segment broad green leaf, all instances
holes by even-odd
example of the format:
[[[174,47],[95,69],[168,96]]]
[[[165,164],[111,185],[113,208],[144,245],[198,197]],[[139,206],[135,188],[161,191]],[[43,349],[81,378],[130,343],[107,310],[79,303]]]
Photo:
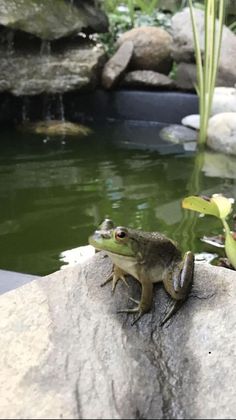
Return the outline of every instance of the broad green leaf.
[[[215,216],[219,218],[220,216],[219,212],[218,207],[215,202],[206,200],[201,197],[197,196],[190,196],[185,198],[182,202],[182,207],[188,209],[199,212],[205,214],[207,214]]]
[[[228,258],[233,267],[236,269],[236,242],[233,238],[231,233],[226,232],[225,245],[225,251]]]
[[[213,202],[217,205],[219,213],[219,217],[222,219],[224,219],[230,214],[232,207],[231,201],[227,198],[220,195],[213,195],[211,199],[212,201]]]

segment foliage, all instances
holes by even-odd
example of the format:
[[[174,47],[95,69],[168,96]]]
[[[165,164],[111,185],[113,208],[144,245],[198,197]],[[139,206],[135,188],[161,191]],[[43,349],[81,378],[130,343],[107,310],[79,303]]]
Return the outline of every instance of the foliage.
[[[200,124],[199,143],[204,145],[206,138],[207,130],[211,109],[219,61],[220,55],[225,9],[225,0],[205,0],[205,11],[204,34],[204,60],[202,57],[201,52],[200,39],[195,17],[192,0],[189,0],[194,40],[197,69],[197,85],[196,89],[200,100]],[[218,25],[215,23],[218,15]]]
[[[209,215],[212,215],[220,219],[223,225],[225,232],[225,251],[228,258],[233,267],[236,269],[236,242],[233,238],[228,224],[226,220],[232,210],[232,201],[229,199],[219,194],[215,194],[210,198],[205,198],[198,196],[190,196],[185,198],[182,203],[182,208],[188,209]]]
[[[101,34],[99,35],[99,39],[104,45],[108,54],[111,55],[114,53],[115,47],[115,43],[118,37],[123,33],[135,27],[146,26],[160,26],[168,30],[171,26],[171,15],[157,10],[154,10],[151,14],[147,14],[143,13],[139,10],[135,10],[133,18],[131,18],[128,8],[122,8],[121,11],[117,10],[115,12],[108,15],[109,17],[110,28],[109,33]]]

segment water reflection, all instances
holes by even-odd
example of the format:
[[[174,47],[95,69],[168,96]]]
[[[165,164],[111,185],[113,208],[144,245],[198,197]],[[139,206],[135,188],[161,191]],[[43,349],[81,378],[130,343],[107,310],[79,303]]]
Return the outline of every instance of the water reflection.
[[[118,130],[116,126],[114,133],[110,130],[97,130],[96,134],[83,138],[68,140],[63,148],[56,139],[45,144],[40,136],[30,135],[13,132],[6,132],[2,140],[2,152],[0,158],[0,198],[1,202],[0,213],[0,267],[7,269],[37,274],[47,274],[59,268],[62,263],[59,259],[60,252],[86,244],[88,236],[106,215],[112,218],[116,223],[146,230],[159,230],[181,243],[184,250],[190,248],[194,251],[206,250],[207,245],[199,242],[206,226],[205,222],[195,223],[190,242],[189,231],[181,205],[182,198],[189,194],[189,181],[193,173],[194,157],[181,154],[174,156],[170,154],[162,155],[154,151],[121,148],[117,142]],[[203,191],[221,192],[225,187],[223,179],[203,176]],[[213,233],[219,228],[213,218],[210,222]],[[209,230],[209,219],[207,229]]]

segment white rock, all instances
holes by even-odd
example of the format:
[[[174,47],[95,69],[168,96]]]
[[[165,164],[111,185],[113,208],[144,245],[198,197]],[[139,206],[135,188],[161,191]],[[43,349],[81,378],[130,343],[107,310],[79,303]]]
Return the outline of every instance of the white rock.
[[[214,91],[213,101],[212,106],[211,115],[213,115],[225,112],[236,112],[236,88],[226,87],[216,87]]]
[[[208,127],[207,136],[207,142],[208,146],[214,150],[227,154],[231,154],[236,155],[236,112],[228,112],[224,113],[217,114],[210,118]]]
[[[200,115],[198,114],[192,114],[185,117],[181,120],[181,123],[185,126],[198,130],[199,130],[200,126]]]

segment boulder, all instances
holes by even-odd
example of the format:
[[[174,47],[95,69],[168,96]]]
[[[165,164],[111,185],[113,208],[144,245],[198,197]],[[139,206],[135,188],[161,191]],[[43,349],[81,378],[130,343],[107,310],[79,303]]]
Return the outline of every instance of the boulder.
[[[52,40],[67,36],[81,31],[89,27],[93,32],[104,32],[108,30],[108,20],[105,14],[96,6],[96,2],[92,0],[56,0],[0,0],[0,24],[7,27],[23,31],[35,35],[40,38],[46,40]]]
[[[148,70],[135,70],[137,71],[128,72],[125,76],[122,82],[122,85],[127,86],[133,87],[148,88],[171,88],[175,86],[174,81],[167,76],[163,74],[154,71]]]
[[[0,71],[0,92],[7,91],[17,95],[34,95],[44,93],[62,93],[76,89],[90,89],[98,83],[105,59],[105,54],[102,47],[89,44],[73,46],[67,45],[67,47],[59,52],[41,54],[36,50],[29,53],[26,51],[16,51],[9,56],[6,51],[1,50]]]
[[[116,314],[117,309],[128,305],[127,294],[134,296],[139,292],[137,281],[129,279],[129,290],[121,281],[118,285],[115,295],[111,295],[111,285],[101,288],[100,284],[111,269],[111,261],[99,252],[91,260],[73,268],[69,268],[32,282],[0,297],[0,389],[1,419],[17,418],[46,419],[53,418],[88,419],[109,418],[113,419],[132,418],[165,419],[204,418],[209,419],[234,418],[236,410],[235,389],[236,368],[235,361],[236,317],[235,313],[236,295],[236,273],[230,270],[199,263],[195,265],[194,284],[191,295],[175,316],[162,329],[158,324],[166,309],[167,297],[161,285],[156,285],[152,310],[132,327],[132,315]]]
[[[172,61],[170,53],[171,51],[172,38],[170,34],[162,28],[154,27],[139,27],[130,30],[121,35],[117,42],[118,47],[127,41],[132,41],[134,45],[134,51],[131,63],[132,69],[137,70],[151,70],[167,74],[171,71]]]
[[[172,33],[173,37],[172,52],[172,56],[177,63],[192,63],[195,61],[194,56],[194,44],[191,20],[189,8],[185,8],[184,10],[174,15],[172,19]],[[222,45],[217,84],[223,86],[233,86],[236,82],[236,68],[235,64],[236,48],[236,36],[228,27],[224,26],[222,40]],[[204,50],[204,12],[199,9],[195,9],[196,20],[200,36],[200,43],[202,51]],[[188,67],[188,73],[193,72],[193,67]],[[184,69],[181,66],[181,71],[179,68],[179,74]],[[182,80],[184,81],[185,76],[182,76]],[[180,81],[179,83],[180,87],[182,87]],[[184,86],[183,86],[183,88],[189,88]],[[187,73],[186,68],[185,71]]]
[[[176,87],[183,90],[188,90],[192,91],[195,90],[195,86],[197,82],[197,72],[196,65],[193,63],[189,63],[181,62],[176,65],[176,75],[175,79]],[[231,87],[235,85],[236,79],[231,77],[227,72],[228,71],[222,71],[222,69],[219,69],[218,76],[217,74],[216,86],[220,86]]]
[[[194,114],[184,117],[181,121],[181,122],[184,126],[192,128],[196,130],[199,130],[200,128],[200,115],[198,114]]]
[[[216,151],[228,154],[236,155],[236,112],[226,112],[224,113],[216,114],[209,119],[207,134],[207,145],[212,149]]]
[[[216,87],[214,91],[213,101],[212,106],[211,115],[214,115],[220,113],[228,112],[232,112],[236,113],[236,89],[235,87],[229,88],[231,87]]]
[[[102,84],[105,89],[109,89],[118,83],[118,82],[124,73],[128,66],[131,60],[133,52],[134,47],[132,41],[125,41],[119,48],[116,52],[105,65],[102,74]]]

